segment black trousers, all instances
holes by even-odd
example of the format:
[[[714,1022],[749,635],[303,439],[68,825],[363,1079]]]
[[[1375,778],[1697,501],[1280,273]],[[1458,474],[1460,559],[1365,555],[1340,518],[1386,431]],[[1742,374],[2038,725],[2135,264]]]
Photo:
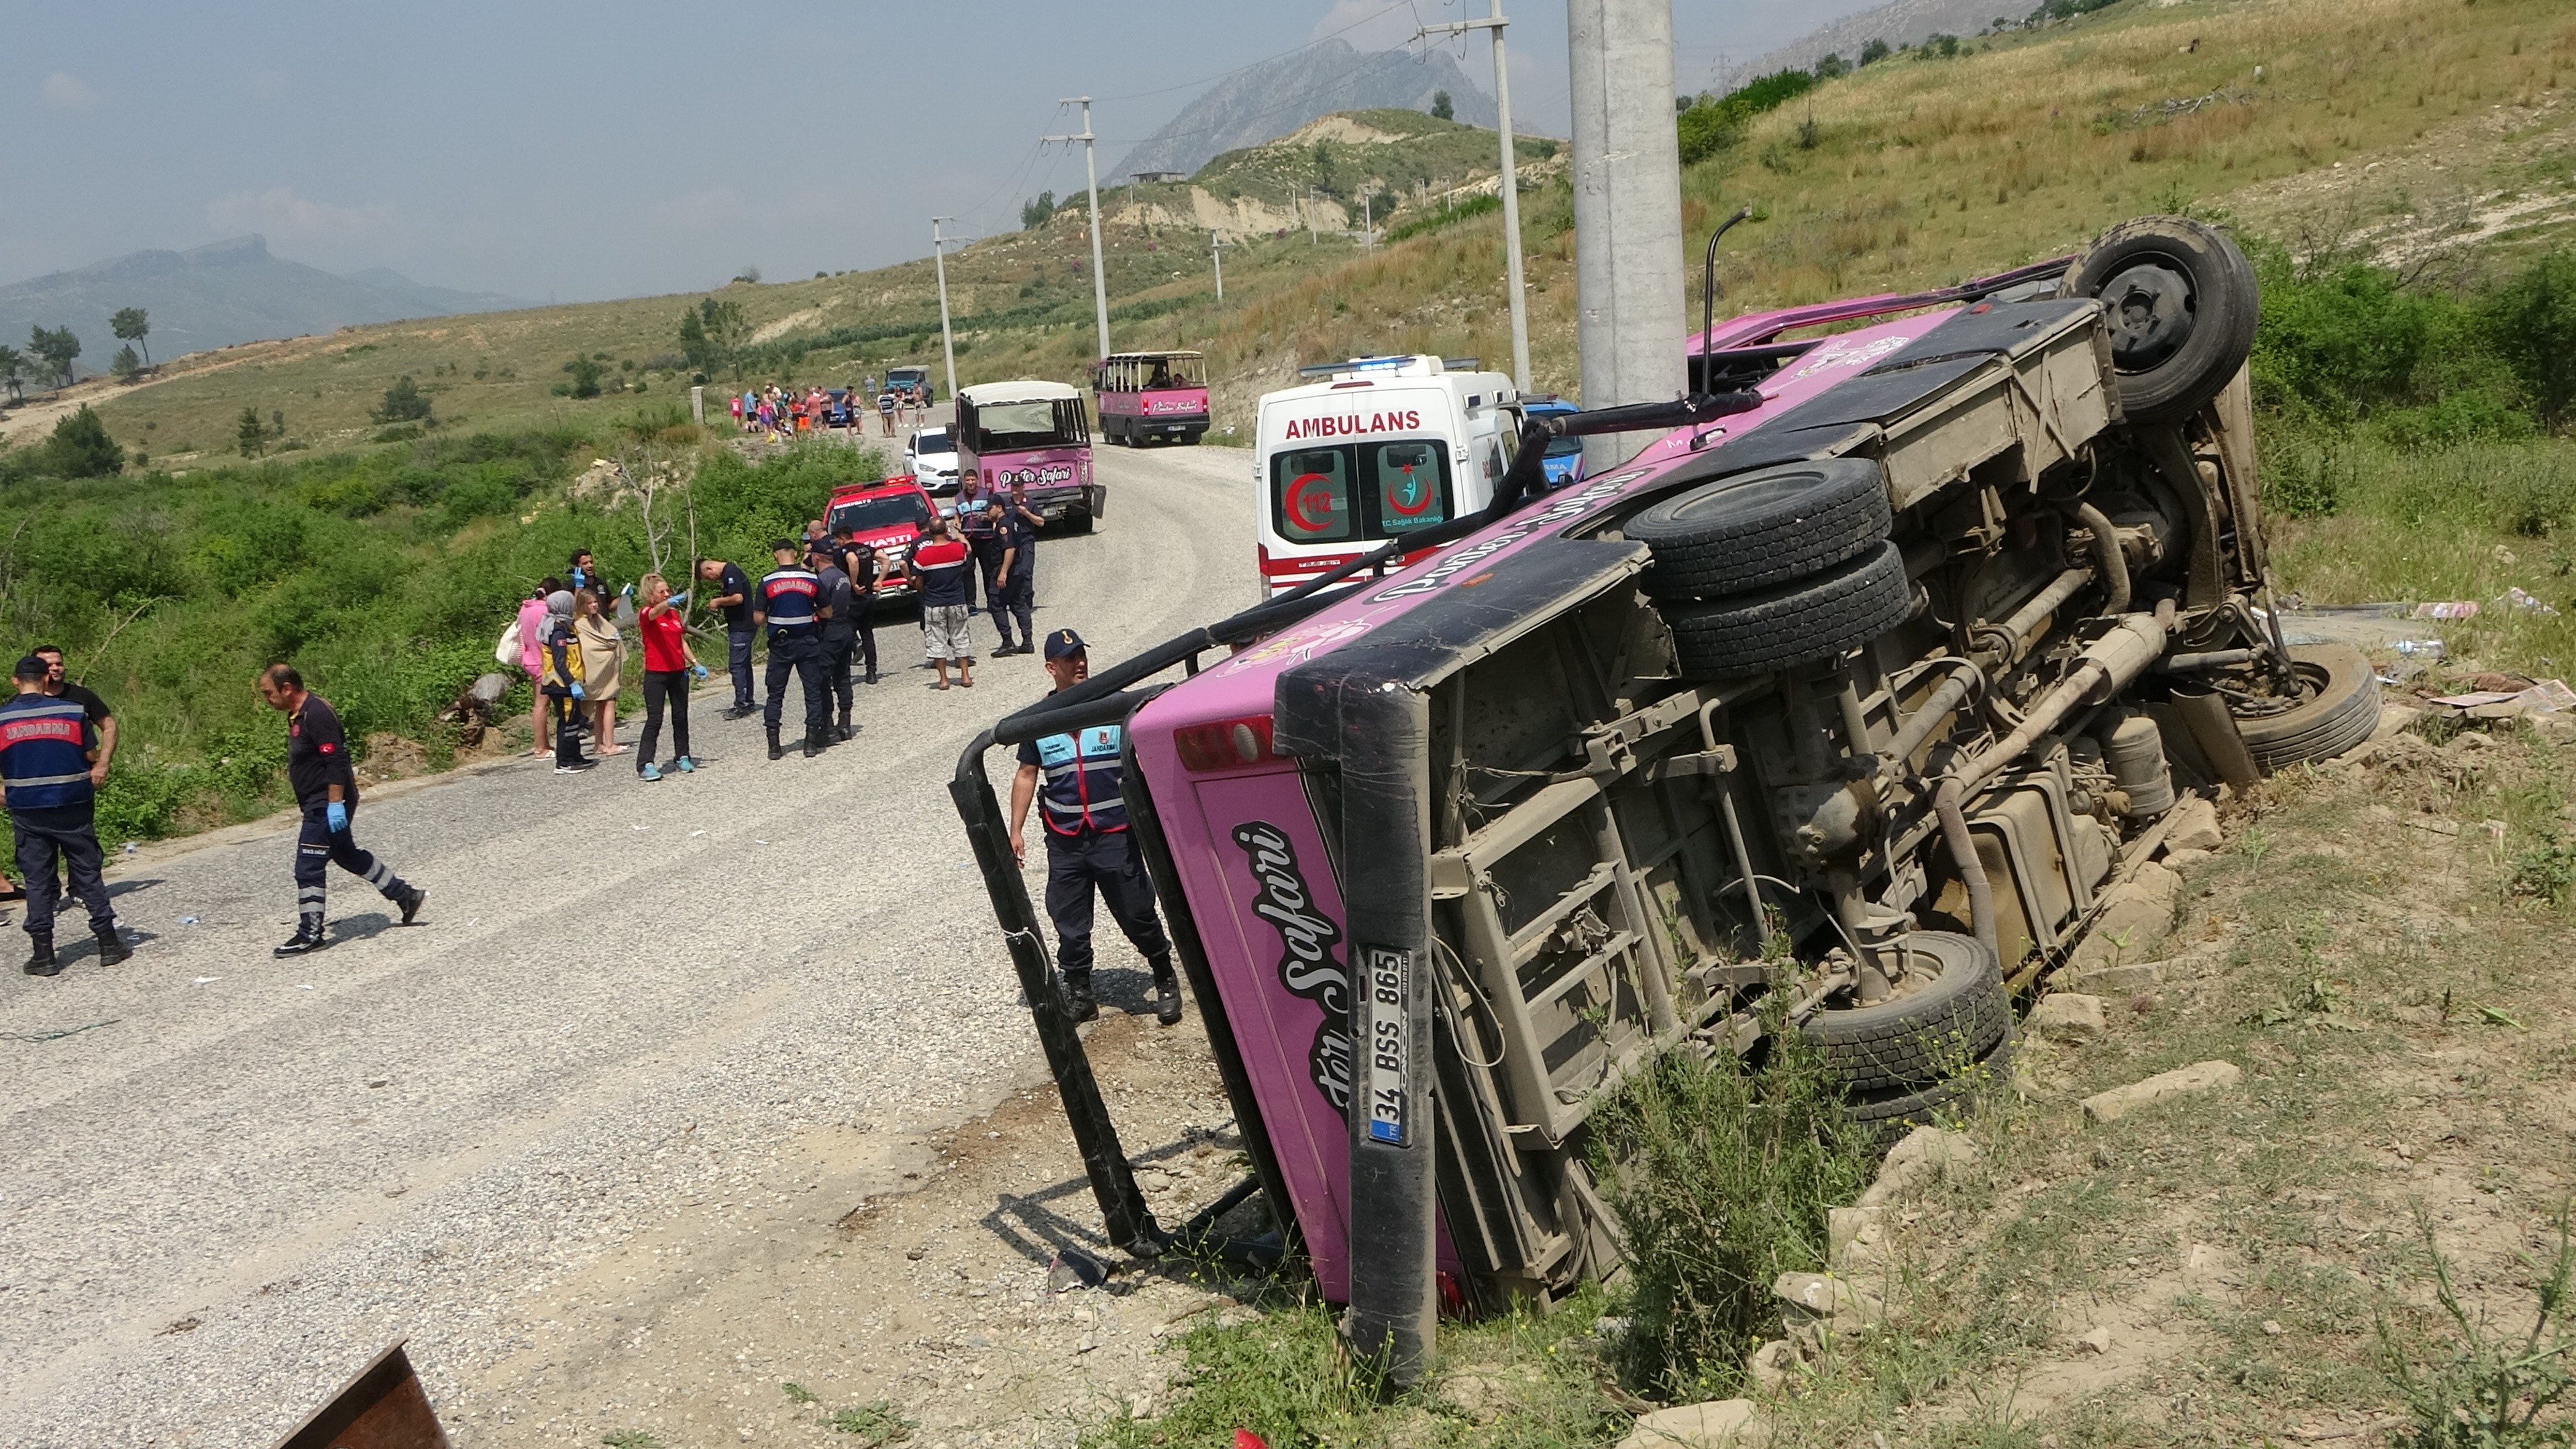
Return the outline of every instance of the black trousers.
[[[294,873],[300,919],[318,929],[324,917],[327,891],[326,865],[335,865],[362,878],[388,900],[398,900],[409,888],[388,866],[353,841],[355,806],[348,811],[348,823],[336,833],[329,828],[326,805],[313,805],[303,811]]]
[[[568,695],[552,695],[557,765],[578,764],[583,758],[579,732],[572,726],[587,702],[574,699]]]
[[[728,631],[727,669],[734,689],[734,708],[748,710],[756,705],[752,661],[755,632],[750,628]]]
[[[990,610],[998,625],[1002,619],[1002,597],[996,577],[1002,561],[1003,548],[995,541],[978,541],[971,544],[976,573],[981,577],[981,606]],[[1002,629],[1002,643],[1006,646],[1012,641],[1006,625]],[[977,607],[977,600],[969,598],[969,608]]]
[[[837,705],[837,716],[840,724],[847,725],[850,721],[853,704],[853,688],[852,665],[856,642],[856,634],[828,631],[822,637],[821,643],[824,659],[824,675],[827,688]]]
[[[867,679],[872,683],[878,674],[878,662],[871,607],[858,613],[854,621],[853,644],[853,659],[861,666]]]
[[[1012,642],[1011,621],[1015,616],[1019,632],[1018,645],[1024,648],[1033,648],[1032,615],[1034,596],[1033,565],[1025,561],[1014,562],[1011,579],[992,595],[991,615],[1006,645]]]
[[[767,659],[765,684],[767,696],[764,715],[766,728],[776,734],[783,724],[784,687],[791,670],[800,681],[805,704],[805,731],[810,736],[822,730],[831,717],[825,679],[823,649],[815,631],[810,628],[797,632],[773,631]]]
[[[654,760],[663,722],[666,700],[670,712],[675,756],[691,755],[688,712],[691,680],[687,671],[660,671],[646,670],[643,681],[646,721],[637,755],[637,771]]]
[[[1128,830],[1112,832],[1087,831],[1071,837],[1048,833],[1048,876],[1044,904],[1058,935],[1057,961],[1067,981],[1087,981],[1093,968],[1094,889],[1105,900],[1115,921],[1136,949],[1160,970],[1171,948],[1156,914],[1153,890]]]
[[[69,872],[69,894],[87,907],[93,933],[104,935],[114,927],[114,915],[103,876],[103,855],[94,829],[94,804],[9,810],[8,814],[15,839],[15,860],[26,894],[24,928],[31,937],[50,938],[63,887],[57,876],[57,861]]]

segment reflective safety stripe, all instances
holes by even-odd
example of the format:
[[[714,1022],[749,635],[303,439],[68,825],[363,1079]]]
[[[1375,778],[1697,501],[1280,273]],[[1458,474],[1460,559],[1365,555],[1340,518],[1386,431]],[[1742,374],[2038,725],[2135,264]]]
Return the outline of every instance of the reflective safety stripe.
[[[7,779],[6,784],[12,788],[38,787],[73,783],[90,779],[87,770],[76,773],[38,777],[18,777]]]
[[[1043,737],[1034,744],[1044,773],[1045,825],[1054,834],[1072,836],[1086,829],[1107,833],[1127,828],[1123,805],[1122,728],[1105,724],[1080,731]]]

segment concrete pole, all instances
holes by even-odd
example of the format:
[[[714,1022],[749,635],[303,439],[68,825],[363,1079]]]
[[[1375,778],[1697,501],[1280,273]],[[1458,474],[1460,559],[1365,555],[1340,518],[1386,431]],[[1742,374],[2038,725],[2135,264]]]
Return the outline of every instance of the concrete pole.
[[[957,380],[948,296],[944,277],[944,242],[941,232],[942,223],[953,218],[935,216],[932,220],[934,235],[934,257],[941,318],[941,328],[948,394],[953,406],[957,390]]]
[[[700,427],[704,427],[704,389],[702,385],[692,385],[690,389],[690,409],[693,423]]]
[[[1224,297],[1221,255],[1221,245],[1219,234],[1211,230],[1211,255],[1214,274],[1216,300],[1221,303]]]
[[[1573,191],[1578,259],[1578,337],[1583,405],[1588,408],[1678,398],[1687,389],[1686,330],[1670,0],[1568,0]],[[1631,456],[1648,439],[1620,433],[1585,439],[1586,471],[1602,472]]]
[[[1507,22],[1501,11],[1501,0],[1489,0],[1489,15],[1484,20],[1457,22],[1423,27],[1416,32],[1416,39],[1435,33],[1460,34],[1473,29],[1486,29],[1491,37],[1500,141],[1499,198],[1502,207],[1513,356],[1513,374],[1516,388],[1526,394],[1531,388],[1527,313],[1522,246],[1518,212],[1515,139],[1511,122],[1507,56],[1504,35]]]
[[[1111,355],[1106,303],[1102,237],[1094,155],[1094,136],[1090,115],[1091,97],[1083,96],[1059,100],[1062,105],[1082,105],[1083,127],[1081,133],[1043,137],[1045,141],[1080,142],[1085,146],[1087,190],[1090,220],[1096,322],[1099,356],[1104,359]]]

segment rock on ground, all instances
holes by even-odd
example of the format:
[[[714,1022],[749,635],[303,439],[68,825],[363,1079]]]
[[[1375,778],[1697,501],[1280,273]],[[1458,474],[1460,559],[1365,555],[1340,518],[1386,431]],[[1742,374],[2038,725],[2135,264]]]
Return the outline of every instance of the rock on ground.
[[[2099,996],[2060,991],[2044,997],[2033,1006],[2026,1016],[2023,1025],[2026,1032],[2041,1039],[2075,1042],[2097,1039],[2105,1030],[2104,1004]]]
[[[1931,1127],[1915,1127],[1884,1159],[1878,1177],[1858,1199],[1857,1206],[1868,1207],[1909,1199],[1939,1180],[1951,1166],[1973,1163],[1981,1156],[1974,1142],[1963,1133]]]
[[[2234,1063],[2222,1060],[2203,1062],[2169,1071],[2123,1087],[2111,1089],[2084,1099],[2082,1107],[2090,1121],[2105,1122],[2116,1120],[2135,1108],[2171,1096],[2193,1094],[2235,1084],[2241,1077],[2241,1071]]]
[[[1621,1441],[1617,1449],[1749,1449],[1767,1442],[1768,1432],[1752,1400],[1739,1398],[1666,1408],[1639,1418]]]

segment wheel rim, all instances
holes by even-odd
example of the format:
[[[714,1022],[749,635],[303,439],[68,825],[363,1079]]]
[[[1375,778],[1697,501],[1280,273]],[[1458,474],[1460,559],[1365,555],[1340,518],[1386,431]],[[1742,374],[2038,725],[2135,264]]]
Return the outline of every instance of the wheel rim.
[[[2291,666],[2296,692],[2294,696],[2230,697],[2230,714],[2238,720],[2256,720],[2278,718],[2313,704],[2324,694],[2331,682],[2330,672],[2322,666],[2303,660],[2293,660]]]
[[[2111,277],[2098,292],[2112,336],[2113,360],[2119,372],[2135,374],[2150,371],[2173,358],[2189,342],[2197,321],[2197,300],[2188,271],[2170,258],[2158,256],[2140,259]]]
[[[1707,516],[1730,517],[1745,511],[1766,508],[1773,500],[1795,498],[1814,490],[1822,480],[1822,475],[1811,470],[1749,479],[1739,484],[1715,488],[1683,499],[1668,514],[1675,523],[1697,522]]]

